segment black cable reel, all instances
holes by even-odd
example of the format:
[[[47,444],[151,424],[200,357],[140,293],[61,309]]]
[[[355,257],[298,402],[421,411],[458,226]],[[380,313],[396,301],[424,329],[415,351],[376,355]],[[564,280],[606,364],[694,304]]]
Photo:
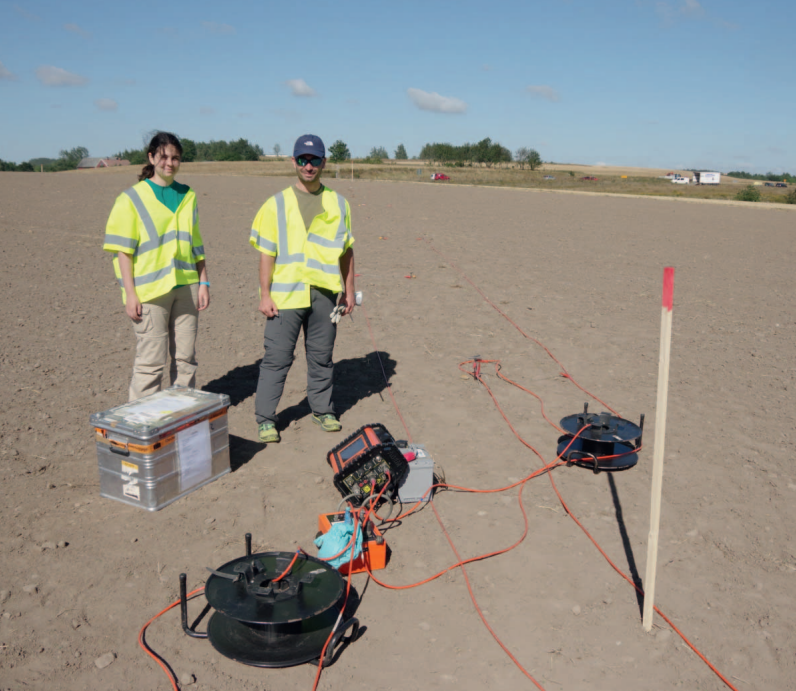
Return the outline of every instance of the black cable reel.
[[[638,425],[607,412],[588,413],[588,403],[585,403],[583,413],[567,416],[559,422],[565,434],[558,439],[557,454],[570,466],[574,465],[592,469],[595,474],[604,471],[616,471],[628,469],[636,465],[638,461],[638,451],[641,447],[645,415],[642,414]],[[588,428],[577,435],[584,427]]]
[[[356,640],[359,630],[359,621],[353,617],[345,619],[343,611],[345,582],[340,573],[326,562],[301,552],[267,552],[251,554],[251,533],[246,533],[246,556],[230,561],[211,572],[204,589],[207,604],[195,622],[189,627],[187,613],[186,574],[180,574],[180,595],[182,628],[187,635],[196,638],[207,638],[219,653],[235,661],[254,666],[268,668],[286,667],[307,663],[319,664],[324,645],[329,640],[323,660],[324,668],[333,662],[336,648]],[[215,611],[209,619],[206,633],[195,632],[195,627],[212,607]],[[280,578],[290,565],[295,555],[296,559],[289,573]]]

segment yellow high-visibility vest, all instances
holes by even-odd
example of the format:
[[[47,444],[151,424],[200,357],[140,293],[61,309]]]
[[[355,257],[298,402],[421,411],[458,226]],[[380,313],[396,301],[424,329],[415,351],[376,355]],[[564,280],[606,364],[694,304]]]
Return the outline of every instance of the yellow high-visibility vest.
[[[148,183],[144,180],[125,191],[117,198],[108,220],[103,249],[110,252],[124,252],[133,256],[133,276],[138,301],[146,302],[165,294],[178,285],[189,285],[199,281],[196,262],[206,258],[199,228],[198,211],[195,192],[190,188],[175,212],[170,211],[155,195]],[[117,257],[113,261],[116,277],[122,289],[122,295],[125,305],[127,300]]]
[[[296,309],[310,306],[310,285],[338,293],[344,289],[338,260],[355,243],[350,227],[350,207],[343,196],[327,188],[320,194],[324,211],[314,218],[309,228],[305,227],[295,192],[291,187],[268,199],[258,212],[254,220],[249,240],[252,246],[263,253],[276,258],[271,285],[271,296],[278,309]]]

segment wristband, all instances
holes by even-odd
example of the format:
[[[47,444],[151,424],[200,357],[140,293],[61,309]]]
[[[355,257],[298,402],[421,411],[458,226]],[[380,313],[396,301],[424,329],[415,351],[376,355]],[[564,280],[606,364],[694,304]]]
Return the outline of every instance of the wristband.
[[[204,286],[210,287],[210,282],[200,281],[199,283],[200,287],[202,285],[206,285]]]

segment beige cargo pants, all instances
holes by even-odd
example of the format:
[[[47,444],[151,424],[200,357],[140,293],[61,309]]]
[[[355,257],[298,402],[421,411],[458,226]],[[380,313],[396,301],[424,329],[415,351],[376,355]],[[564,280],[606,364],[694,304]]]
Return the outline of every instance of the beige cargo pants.
[[[142,320],[132,324],[137,340],[136,352],[129,394],[130,402],[163,389],[163,377],[168,353],[171,359],[168,385],[195,387],[195,375],[197,367],[195,356],[195,345],[198,321],[198,283],[177,288],[164,295],[142,304]]]

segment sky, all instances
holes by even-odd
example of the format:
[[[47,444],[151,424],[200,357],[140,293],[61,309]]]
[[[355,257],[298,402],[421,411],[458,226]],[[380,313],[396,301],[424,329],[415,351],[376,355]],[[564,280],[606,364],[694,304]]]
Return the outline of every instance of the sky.
[[[184,1],[0,0],[0,160],[19,162],[84,145],[92,156],[109,156],[126,149],[141,148],[145,134],[159,128],[198,141],[247,139],[272,154],[275,145],[288,155],[300,134],[317,133],[327,144],[343,140],[356,158],[379,146],[391,153],[403,142],[410,158],[429,142],[467,143],[488,137],[513,151],[520,147],[535,148],[546,162],[796,174],[796,87],[791,50],[796,4],[790,0],[475,0],[305,0],[301,2]]]

